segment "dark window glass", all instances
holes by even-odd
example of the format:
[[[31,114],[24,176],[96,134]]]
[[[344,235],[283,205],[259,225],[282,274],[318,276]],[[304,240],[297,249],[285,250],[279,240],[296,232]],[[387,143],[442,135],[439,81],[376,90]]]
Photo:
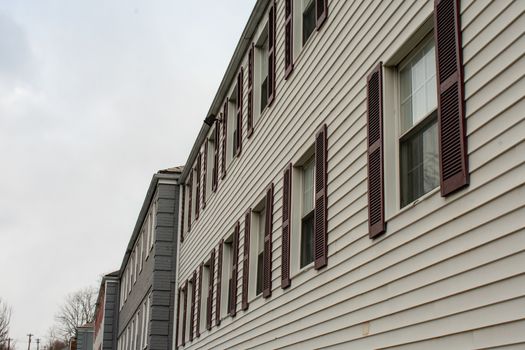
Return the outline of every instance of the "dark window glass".
[[[263,252],[262,252],[258,254],[257,265],[257,271],[256,296],[262,293],[263,272]]]
[[[311,1],[304,10],[303,15],[303,38],[302,36],[303,45],[306,43],[313,32],[316,26],[315,19],[315,7],[314,5],[315,1]]]
[[[312,211],[302,219],[301,243],[300,266],[302,268],[313,262],[313,238],[314,212]]]
[[[403,207],[412,202],[426,193],[439,186],[439,171],[438,148],[437,120],[435,111],[422,126],[418,126],[407,135],[402,138],[400,143],[401,155],[401,206]]]
[[[263,81],[261,85],[261,112],[266,108],[267,104],[268,97],[267,84],[268,77],[266,76]]]

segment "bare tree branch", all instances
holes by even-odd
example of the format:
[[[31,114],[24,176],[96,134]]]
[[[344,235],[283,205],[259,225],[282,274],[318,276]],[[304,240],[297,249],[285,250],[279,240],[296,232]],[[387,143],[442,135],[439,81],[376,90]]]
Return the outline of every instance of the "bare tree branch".
[[[66,341],[76,334],[76,328],[87,323],[93,322],[95,315],[95,309],[97,294],[97,290],[93,287],[88,287],[68,295],[64,303],[60,308],[55,317],[56,325],[53,330],[54,336],[54,340],[58,339]]]
[[[7,339],[9,336],[9,330],[11,317],[11,313],[12,311],[10,306],[0,298],[0,349],[6,342],[7,344]]]

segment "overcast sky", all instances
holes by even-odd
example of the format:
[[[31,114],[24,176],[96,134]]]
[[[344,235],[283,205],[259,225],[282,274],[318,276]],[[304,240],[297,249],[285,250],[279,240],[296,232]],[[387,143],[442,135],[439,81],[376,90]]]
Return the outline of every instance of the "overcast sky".
[[[118,269],[152,175],[156,170],[184,164],[256,0],[158,1],[119,0],[47,1],[0,0],[0,296],[13,307],[12,332],[20,348],[27,347],[27,332],[43,338],[52,324],[58,306],[67,294],[85,286],[94,285],[101,274]]]

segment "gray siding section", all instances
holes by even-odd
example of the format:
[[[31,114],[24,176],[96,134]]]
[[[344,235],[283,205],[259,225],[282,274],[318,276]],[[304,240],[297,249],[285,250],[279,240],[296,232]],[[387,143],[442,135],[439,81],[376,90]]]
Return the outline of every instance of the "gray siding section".
[[[173,335],[173,324],[175,276],[177,244],[178,200],[179,193],[178,184],[167,184],[161,181],[157,185],[152,200],[156,202],[154,243],[148,257],[144,262],[143,268],[139,275],[118,316],[118,337],[122,336],[135,315],[139,312],[147,297],[151,294],[151,308],[149,316],[149,330],[147,343],[149,349],[164,350],[169,349]],[[139,317],[137,328],[142,330],[142,317]],[[141,334],[139,330],[138,342],[141,343]],[[118,310],[118,300],[117,301],[116,306]],[[123,266],[123,271],[127,268]]]
[[[93,328],[89,329],[79,328],[77,331],[77,350],[93,350],[93,335],[94,337]]]
[[[174,296],[176,263],[177,239],[177,227],[179,186],[175,185],[160,184],[157,189],[156,237],[154,249],[154,258],[152,295],[150,329],[150,340],[149,345],[151,350],[160,350],[167,349],[171,346],[173,335]]]
[[[116,340],[118,316],[118,300],[119,294],[118,282],[114,281],[107,281],[106,284],[106,293],[105,297],[104,314],[104,330],[102,348],[104,350],[112,350],[116,349]]]

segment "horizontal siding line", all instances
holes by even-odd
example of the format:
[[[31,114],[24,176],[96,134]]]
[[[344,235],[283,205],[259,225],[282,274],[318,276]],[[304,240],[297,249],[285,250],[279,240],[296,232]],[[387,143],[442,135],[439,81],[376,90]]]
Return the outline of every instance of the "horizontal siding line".
[[[488,293],[484,290],[491,288],[491,286],[493,290],[495,285],[513,281],[517,278],[523,279],[523,274],[520,274],[486,284],[477,286],[470,289],[452,294],[445,295],[437,299],[429,300],[425,302],[384,314],[378,317],[368,318],[362,321],[356,320],[350,324],[346,323],[344,327],[332,330],[319,336],[313,336],[307,340],[312,340],[321,336],[323,337],[327,336],[331,333],[360,325],[364,322],[368,322],[373,325],[374,321],[379,321],[386,318],[394,317],[398,314],[398,319],[402,319],[400,314],[406,313],[412,311],[434,304],[452,302],[454,298],[470,294],[479,294]],[[452,313],[434,316],[433,318],[425,319],[418,322],[402,326],[396,325],[397,327],[370,334],[375,336],[395,330],[420,324],[425,323],[452,316],[504,302],[522,298],[522,295],[518,295],[519,291],[506,291],[510,293],[502,299],[484,304],[479,304],[476,306],[471,306],[467,309]],[[343,318],[347,314],[343,314],[321,322],[325,323],[328,321],[337,325],[337,319]],[[315,328],[316,324],[315,325],[286,334],[283,339],[289,335],[306,331],[310,328]],[[364,307],[354,311],[361,311],[372,306],[387,302],[385,301]],[[292,342],[287,345],[294,345]],[[499,297],[495,294],[494,298]],[[487,301],[484,298],[483,302]],[[311,335],[312,333],[305,333]]]
[[[426,327],[428,332],[440,332],[440,336],[455,334],[475,329],[480,329],[489,326],[491,321],[500,324],[524,320],[522,303],[525,305],[525,297],[516,298],[478,308],[447,316],[428,322],[423,322],[394,329],[383,333],[385,335],[398,331],[403,331],[406,338],[409,334],[417,339],[422,340],[429,338],[422,332],[410,332],[408,329],[420,326]],[[464,324],[458,325],[448,324],[449,331],[432,325],[438,321],[448,323],[450,319],[458,318],[457,316],[468,314],[478,314],[483,311],[490,313],[495,316],[506,317],[506,319],[496,320],[496,317],[492,320],[482,317],[471,317],[473,325],[465,326]],[[499,306],[506,311],[505,316],[501,316],[493,311]],[[348,341],[344,341],[336,344],[330,345],[333,348],[339,348],[335,345],[343,345],[347,346]],[[370,341],[373,336],[368,336],[367,341]],[[364,340],[363,339],[352,339],[350,340]],[[327,347],[319,347],[320,350]],[[457,328],[452,330],[452,326]],[[430,331],[428,328],[433,328]],[[462,330],[457,330],[458,327]]]
[[[355,270],[358,268],[354,269],[353,269],[349,272],[348,269],[341,275],[336,278],[338,278],[342,277],[345,274],[351,273],[350,272]],[[287,303],[286,303],[288,306],[291,300],[287,300]],[[303,295],[299,296],[300,297],[304,297],[304,293]],[[277,300],[277,298],[273,299],[272,297],[273,300],[271,301]],[[328,283],[330,281],[325,281],[325,283]],[[343,289],[343,288],[339,289],[337,290],[339,291]],[[323,288],[327,288],[325,285]],[[247,321],[249,322],[253,321],[251,320]],[[258,317],[265,316],[263,315],[262,315]],[[289,311],[292,312],[293,312],[293,310]],[[280,296],[279,294],[278,298]],[[246,325],[246,324],[247,323],[243,324]],[[371,276],[373,275],[368,275]],[[354,283],[356,283],[355,281]],[[293,300],[295,300],[294,298]],[[348,262],[347,263],[348,265]],[[333,295],[333,292],[332,293]]]
[[[472,41],[479,37],[481,33],[495,21],[499,16],[503,12],[514,4],[513,2],[495,1],[497,2],[488,2],[486,6],[473,18],[473,21],[469,22],[466,26],[462,24],[462,41],[463,47],[467,47]],[[480,18],[486,15],[491,17],[484,19],[486,18]],[[480,31],[480,25],[482,28]],[[469,24],[473,24],[472,26]]]

